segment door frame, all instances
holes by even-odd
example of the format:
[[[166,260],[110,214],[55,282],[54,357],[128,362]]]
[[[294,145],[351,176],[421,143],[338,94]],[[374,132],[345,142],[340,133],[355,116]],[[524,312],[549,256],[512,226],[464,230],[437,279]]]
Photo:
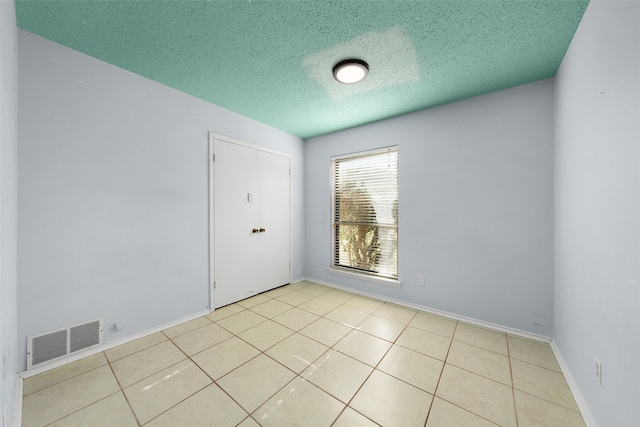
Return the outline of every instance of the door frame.
[[[226,142],[282,156],[289,158],[289,260],[289,283],[292,283],[293,277],[293,253],[292,198],[292,155],[287,153],[250,143],[232,137],[208,131],[208,152],[209,188],[209,243],[209,308],[210,312],[214,312],[215,286],[215,175],[214,142],[216,139]]]

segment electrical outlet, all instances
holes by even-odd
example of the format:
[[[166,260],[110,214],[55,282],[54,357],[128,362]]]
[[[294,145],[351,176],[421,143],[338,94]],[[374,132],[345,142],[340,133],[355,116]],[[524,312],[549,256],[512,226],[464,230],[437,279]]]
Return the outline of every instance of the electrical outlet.
[[[597,357],[596,359],[595,357],[595,377],[597,380],[599,385],[602,385],[602,364]]]
[[[418,277],[418,286],[425,286],[425,277],[421,275],[419,276]]]
[[[301,267],[298,267],[297,270],[297,274],[300,275],[301,273]]]

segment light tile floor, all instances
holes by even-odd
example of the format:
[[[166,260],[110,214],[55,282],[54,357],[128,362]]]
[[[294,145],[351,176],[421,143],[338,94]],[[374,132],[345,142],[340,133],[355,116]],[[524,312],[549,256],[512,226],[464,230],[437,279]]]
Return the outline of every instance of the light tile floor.
[[[547,345],[306,281],[282,287],[223,308],[185,323],[24,380],[23,426],[243,426],[335,426],[467,427],[472,426],[586,426],[549,345]]]

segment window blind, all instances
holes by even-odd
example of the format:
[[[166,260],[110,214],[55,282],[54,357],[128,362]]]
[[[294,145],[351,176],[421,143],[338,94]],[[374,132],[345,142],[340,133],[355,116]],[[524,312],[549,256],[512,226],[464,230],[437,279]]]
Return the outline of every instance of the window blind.
[[[385,149],[332,158],[332,205],[333,227],[333,267],[348,269],[395,279],[398,275],[398,147],[390,147]]]

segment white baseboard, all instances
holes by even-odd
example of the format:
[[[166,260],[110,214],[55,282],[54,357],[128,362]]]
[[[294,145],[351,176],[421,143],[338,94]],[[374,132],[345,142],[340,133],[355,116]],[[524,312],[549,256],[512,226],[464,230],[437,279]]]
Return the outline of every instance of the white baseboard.
[[[18,373],[16,375],[15,392],[14,399],[13,422],[12,426],[19,427],[21,426],[22,414],[22,406],[23,384],[23,380]]]
[[[57,360],[48,364],[26,371],[27,370],[17,373],[22,380],[76,361],[81,359],[110,349],[161,331],[211,313],[213,311],[205,310],[204,311],[196,313],[162,325],[107,343],[100,346],[89,349],[85,351],[79,351],[66,358]],[[305,277],[295,280],[293,283],[301,282],[308,279]]]
[[[538,341],[549,343],[554,354],[571,391],[582,416],[587,427],[598,427],[594,419],[571,372],[555,342],[549,337],[544,336],[471,318],[450,313],[440,310],[386,297],[370,292],[362,291],[312,278],[305,278],[305,280],[321,284],[354,293],[372,297],[378,299],[442,316],[487,328]]]
[[[128,336],[102,345],[102,346],[92,348],[85,351],[79,351],[71,356],[27,371],[23,371],[18,374],[20,378],[25,379],[84,358],[110,349],[161,331],[211,313],[208,309],[153,328],[137,333]]]
[[[554,341],[551,341],[551,348],[559,364],[566,381],[571,391],[582,416],[587,427],[597,427],[595,421],[573,376],[564,359],[560,350]]]
[[[391,298],[370,292],[363,291],[312,278],[305,278],[305,280],[325,285],[350,292],[355,293],[374,298],[399,305],[427,312],[455,320],[461,321],[478,326],[503,332],[537,341],[548,343],[552,341],[551,337],[541,335],[501,325],[459,315],[417,304]]]
[[[580,391],[559,349],[550,337],[540,335],[476,319],[467,317],[396,299],[365,291],[359,290],[309,277],[304,277],[296,280],[292,283],[298,283],[304,281],[310,281],[346,291],[378,299],[395,304],[412,308],[456,320],[534,340],[549,343],[558,361],[567,382],[573,394],[587,427],[597,427]],[[66,359],[27,371],[18,372],[16,380],[14,408],[14,423],[16,427],[21,426],[22,410],[23,380],[55,368],[110,349],[197,318],[209,314],[209,309],[165,324],[105,344],[99,347],[84,352],[80,352]]]

